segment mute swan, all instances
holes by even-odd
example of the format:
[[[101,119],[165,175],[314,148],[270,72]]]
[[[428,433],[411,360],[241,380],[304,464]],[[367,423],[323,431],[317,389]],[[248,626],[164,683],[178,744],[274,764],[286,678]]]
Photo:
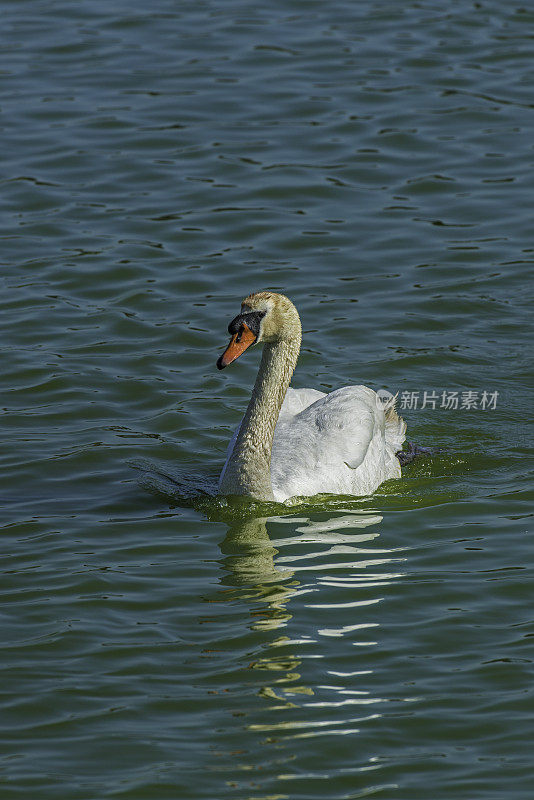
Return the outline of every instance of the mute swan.
[[[385,408],[373,390],[361,385],[344,387],[327,394],[313,389],[293,389],[289,387],[301,346],[301,322],[296,308],[286,296],[272,292],[262,291],[250,295],[243,300],[240,313],[230,322],[228,329],[232,339],[216,364],[221,371],[255,343],[264,343],[260,367],[246,412],[228,447],[227,458],[219,480],[218,490],[221,495],[244,495],[255,499],[282,502],[294,496],[312,496],[319,493],[363,495],[372,493],[383,481],[401,476],[400,464],[395,454],[400,450],[405,437],[406,426],[393,407]]]

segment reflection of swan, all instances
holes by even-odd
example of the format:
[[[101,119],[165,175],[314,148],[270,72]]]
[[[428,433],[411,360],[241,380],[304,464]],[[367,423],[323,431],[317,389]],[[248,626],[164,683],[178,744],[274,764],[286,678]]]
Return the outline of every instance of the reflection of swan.
[[[245,586],[268,584],[277,581],[290,579],[293,574],[286,568],[279,569],[275,566],[274,559],[277,552],[271,542],[266,526],[267,518],[250,518],[233,522],[229,527],[225,540],[221,545],[221,549],[226,558],[224,564],[232,575],[231,584]]]
[[[236,588],[240,598],[262,602],[262,606],[254,609],[252,627],[256,630],[274,630],[286,624],[291,617],[284,606],[297,591],[298,583],[293,580],[293,571],[286,567],[278,567],[275,563],[276,550],[272,545],[267,529],[267,517],[245,519],[231,523],[224,541],[220,545],[224,558],[224,566],[229,573],[220,580],[224,585]],[[224,600],[233,600],[235,596],[226,590],[223,595]]]
[[[216,364],[222,370],[254,343],[265,342],[260,368],[245,415],[229,446],[227,459],[219,481],[219,493],[227,495],[244,495],[260,500],[275,500],[281,502],[293,496],[310,496],[320,493],[364,495],[373,492],[384,480],[400,477],[400,464],[395,455],[405,439],[405,422],[397,416],[393,406],[384,409],[373,390],[363,386],[344,387],[328,394],[311,389],[288,389],[300,350],[301,328],[299,316],[294,306],[284,295],[261,291],[243,300],[241,312],[230,324],[231,342]]]
[[[372,673],[365,655],[359,664],[358,655],[344,653],[340,662],[325,641],[344,638],[346,643],[363,648],[375,647],[380,629],[380,615],[376,610],[383,597],[382,587],[400,574],[384,569],[392,552],[378,547],[380,513],[344,510],[327,518],[323,512],[309,516],[288,515],[234,520],[220,546],[223,554],[221,581],[224,587],[209,598],[211,602],[230,603],[234,612],[238,604],[244,603],[250,614],[248,625],[252,631],[269,635],[245,640],[247,667],[255,672],[247,680],[247,687],[257,684],[259,696],[268,702],[269,718],[265,721],[255,715],[248,721],[247,730],[296,737],[343,734],[355,732],[354,723],[371,718],[367,708],[383,701],[371,693],[367,679]],[[305,665],[316,659],[317,678]],[[323,716],[322,711],[329,708],[336,709],[332,715]],[[305,712],[306,721],[301,718],[298,708]],[[306,576],[304,581],[298,577],[303,569]],[[234,621],[229,635],[235,637]]]
[[[387,554],[387,550],[362,549],[362,545],[380,535],[378,531],[361,534],[355,531],[375,525],[383,519],[381,515],[364,512],[347,511],[343,516],[336,514],[328,519],[314,520],[310,517],[278,516],[233,520],[220,547],[224,557],[223,564],[227,573],[221,580],[224,585],[235,587],[242,599],[264,600],[266,604],[261,610],[254,609],[254,629],[274,629],[286,624],[292,618],[285,606],[293,596],[311,591],[310,587],[302,588],[294,575],[303,569],[322,574],[325,570],[342,569],[345,574],[348,568],[387,563],[390,559],[369,559],[368,555]],[[270,538],[283,525],[292,528],[292,534],[285,533],[279,538]],[[231,600],[236,596],[225,591],[223,600]],[[304,547],[304,555],[294,550]],[[342,560],[332,565],[331,558]],[[289,551],[288,555],[280,554]]]

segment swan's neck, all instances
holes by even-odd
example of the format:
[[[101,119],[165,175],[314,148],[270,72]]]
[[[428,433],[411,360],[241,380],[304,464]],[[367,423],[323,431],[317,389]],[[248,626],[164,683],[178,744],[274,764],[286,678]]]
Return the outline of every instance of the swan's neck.
[[[222,494],[246,495],[259,500],[273,500],[270,465],[274,433],[280,410],[296,364],[300,348],[300,336],[292,339],[265,343],[260,366],[250,401],[240,427],[234,447],[221,478],[219,489]]]

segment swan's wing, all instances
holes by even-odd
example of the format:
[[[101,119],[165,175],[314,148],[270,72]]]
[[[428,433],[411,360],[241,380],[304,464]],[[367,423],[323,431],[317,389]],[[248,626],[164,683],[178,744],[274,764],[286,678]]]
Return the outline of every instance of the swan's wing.
[[[400,465],[395,455],[404,437],[404,424],[392,410],[385,412],[377,400],[375,392],[362,385],[342,388],[320,398],[293,416],[280,416],[275,432],[271,463],[271,474],[273,491],[278,501],[297,495],[311,496],[320,493],[353,494],[369,494],[385,479],[400,476]]]
[[[298,414],[321,398],[325,397],[326,394],[317,390],[305,388],[297,389],[289,387],[286,394],[281,408],[279,417],[286,418],[292,417]]]

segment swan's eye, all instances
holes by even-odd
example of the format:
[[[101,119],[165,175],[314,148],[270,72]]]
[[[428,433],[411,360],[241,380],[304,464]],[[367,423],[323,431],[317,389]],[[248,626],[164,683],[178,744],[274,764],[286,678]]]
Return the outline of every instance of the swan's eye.
[[[241,342],[244,331],[244,329],[242,325],[237,333],[236,342]]]

